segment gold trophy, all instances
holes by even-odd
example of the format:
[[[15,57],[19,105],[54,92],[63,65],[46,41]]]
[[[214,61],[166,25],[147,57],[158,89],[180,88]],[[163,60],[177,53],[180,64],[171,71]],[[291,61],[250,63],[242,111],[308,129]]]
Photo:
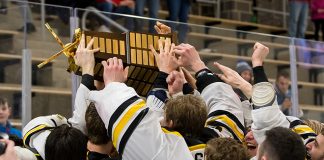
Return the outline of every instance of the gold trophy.
[[[133,87],[139,95],[146,96],[152,87],[155,80],[158,74],[158,70],[154,55],[151,51],[149,47],[152,44],[159,53],[158,41],[161,37],[163,39],[170,38],[172,43],[176,42],[176,34],[154,34],[133,32],[121,33],[95,32],[93,31],[84,31],[85,39],[85,45],[89,43],[92,38],[94,39],[93,48],[100,48],[99,52],[95,54],[95,58],[94,77],[96,80],[103,81],[103,67],[100,61],[106,60],[112,57],[116,57],[123,60],[124,66],[129,66],[128,80],[126,82],[127,85]],[[78,75],[82,75],[82,68],[76,65],[75,65],[73,57],[78,45],[79,45],[82,33],[80,29],[76,29],[72,43],[64,45],[57,35],[53,31],[50,26],[46,24],[47,28],[56,40],[63,48],[63,49],[37,66],[40,68],[53,60],[63,53],[68,57],[69,66],[67,70]]]

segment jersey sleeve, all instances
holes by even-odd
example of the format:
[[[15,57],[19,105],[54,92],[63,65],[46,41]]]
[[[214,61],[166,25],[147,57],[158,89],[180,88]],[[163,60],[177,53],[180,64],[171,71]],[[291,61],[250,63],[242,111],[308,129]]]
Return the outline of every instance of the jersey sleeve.
[[[245,129],[244,124],[244,117],[243,113],[242,104],[239,98],[235,93],[230,85],[223,83],[219,78],[212,74],[206,74],[197,78],[197,87],[202,97],[205,101],[207,105],[208,117],[205,125],[204,134],[207,138],[205,141],[212,138],[217,137],[229,137],[237,140],[242,142],[244,138]]]
[[[67,121],[65,117],[58,115],[52,115],[48,116],[43,116],[35,118],[28,123],[23,129],[23,141],[25,146],[30,149],[35,150],[39,153],[42,158],[45,159],[45,143],[47,138],[51,131],[50,130],[58,126],[65,124],[67,124]]]

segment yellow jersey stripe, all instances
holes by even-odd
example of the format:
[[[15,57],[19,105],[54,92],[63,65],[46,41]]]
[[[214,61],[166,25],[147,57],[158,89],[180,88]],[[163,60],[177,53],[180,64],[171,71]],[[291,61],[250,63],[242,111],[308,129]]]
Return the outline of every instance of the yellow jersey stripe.
[[[113,132],[113,143],[116,148],[117,146],[117,142],[119,138],[121,132],[125,126],[138,110],[142,108],[145,104],[145,103],[146,102],[142,101],[137,104],[131,107],[125,114],[121,119],[117,125],[116,126]]]
[[[233,120],[228,117],[229,116],[224,115],[220,115],[222,116],[217,116],[213,118],[210,120],[209,121],[209,122],[212,121],[220,120],[221,121],[228,125],[232,130],[240,139],[244,139],[244,134],[240,132],[237,128],[237,127],[236,123],[232,121]]]
[[[164,128],[162,128],[162,131],[167,134],[171,134],[181,137],[183,136],[178,132],[174,131],[170,131]]]
[[[39,125],[36,127],[27,132],[23,138],[23,141],[25,145],[29,146],[29,144],[26,144],[26,139],[31,135],[34,133],[47,127],[45,124],[40,124],[42,125]]]
[[[311,128],[307,126],[301,126],[303,127],[296,126],[298,127],[294,127],[293,130],[295,132],[298,134],[309,133],[314,133],[314,132]]]
[[[192,151],[200,149],[204,149],[206,146],[206,144],[198,144],[200,145],[196,145],[189,147],[189,150]]]

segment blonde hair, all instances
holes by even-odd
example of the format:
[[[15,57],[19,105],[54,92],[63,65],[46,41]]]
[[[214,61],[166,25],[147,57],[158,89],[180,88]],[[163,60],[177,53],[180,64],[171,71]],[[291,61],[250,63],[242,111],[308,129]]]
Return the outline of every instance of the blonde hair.
[[[165,107],[166,107],[165,111],[166,121],[168,121],[172,120],[174,125],[171,129],[172,129],[179,132],[183,135],[189,135],[193,137],[199,137],[203,130],[205,122],[207,118],[207,114],[206,105],[203,99],[199,97],[192,95],[188,94],[190,95],[186,95],[175,97],[177,98],[172,98],[167,102]]]
[[[321,134],[321,133],[324,128],[324,127],[323,123],[319,122],[319,121],[307,119],[308,120],[304,120],[304,123],[310,127],[317,135]]]

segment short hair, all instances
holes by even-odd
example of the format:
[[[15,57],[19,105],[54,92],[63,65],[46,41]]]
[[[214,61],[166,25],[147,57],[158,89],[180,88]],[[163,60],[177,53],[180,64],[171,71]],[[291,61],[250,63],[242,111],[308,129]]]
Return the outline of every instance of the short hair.
[[[87,139],[85,135],[79,130],[77,129],[64,124],[64,125],[59,126],[52,130],[48,137],[47,137],[45,145],[45,159],[48,160],[84,160],[86,159],[87,149]]]
[[[306,149],[300,136],[296,133],[287,128],[279,127],[275,127],[265,132],[266,137],[264,141],[261,145],[258,152],[259,156],[259,160],[262,156],[268,156],[266,157],[270,160],[305,160],[306,156]]]
[[[189,135],[192,137],[198,138],[199,136],[202,132],[207,118],[207,114],[206,105],[204,101],[199,97],[192,95],[182,95],[184,96],[179,96],[175,98],[171,98],[166,104],[165,109],[165,116],[167,121],[171,120],[173,121],[173,125],[172,129],[182,134],[183,135]]]
[[[0,105],[4,105],[9,103],[8,102],[6,98],[4,98],[0,97]]]
[[[283,78],[289,79],[290,77],[289,73],[288,72],[283,70],[283,71],[278,72],[276,79],[278,80],[280,77],[285,77]]]
[[[205,149],[205,156],[206,160],[247,160],[250,158],[246,149],[244,146],[235,140],[231,138],[213,138],[207,142],[207,145]]]
[[[322,128],[321,133],[324,137],[324,128]]]
[[[97,145],[106,144],[108,143],[110,139],[107,134],[107,130],[104,123],[100,117],[93,102],[91,102],[88,107],[85,114],[86,127],[88,132],[88,138],[90,142]]]
[[[303,120],[303,122],[313,130],[318,136],[319,133],[320,135],[322,131],[324,127],[324,125],[320,122],[315,120],[307,119],[308,120]]]

